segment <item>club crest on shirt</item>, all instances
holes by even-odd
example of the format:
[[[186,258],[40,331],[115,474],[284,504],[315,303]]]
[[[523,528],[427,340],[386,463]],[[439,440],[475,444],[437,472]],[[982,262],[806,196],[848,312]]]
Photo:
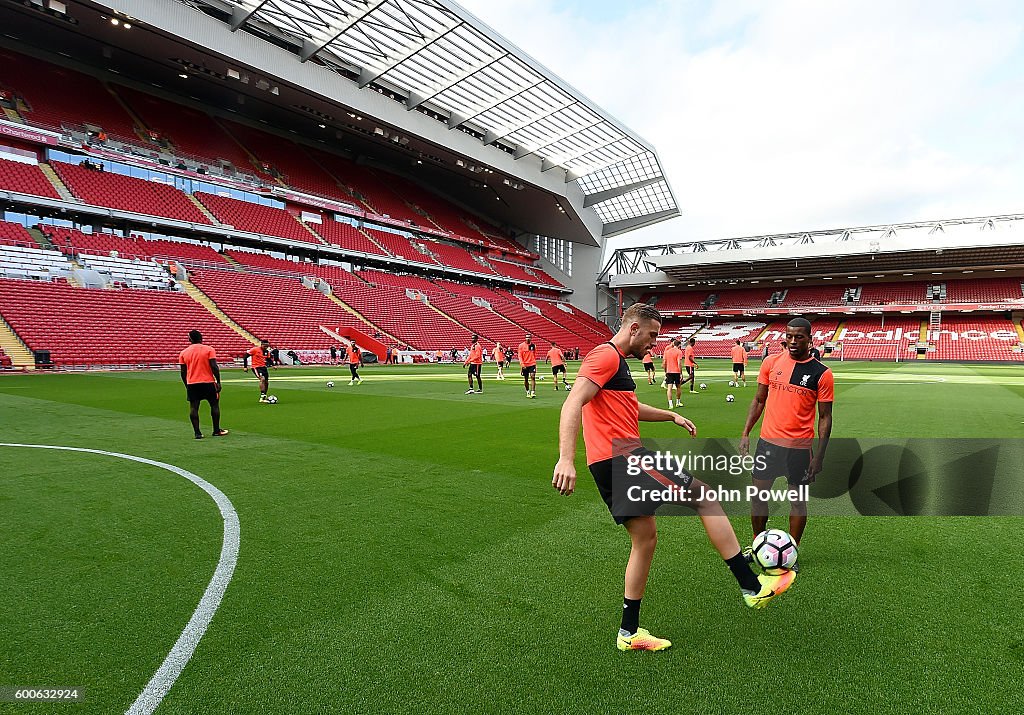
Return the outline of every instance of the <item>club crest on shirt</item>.
[[[805,387],[807,386],[810,375],[806,374],[801,377],[801,379],[799,385]]]

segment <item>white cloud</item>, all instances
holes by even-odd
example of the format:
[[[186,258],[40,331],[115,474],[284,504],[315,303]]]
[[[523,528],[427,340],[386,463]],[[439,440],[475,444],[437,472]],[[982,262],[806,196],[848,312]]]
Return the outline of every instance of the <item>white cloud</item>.
[[[1024,6],[1012,2],[964,3],[957,0],[841,3],[806,0],[720,0],[599,5],[594,17],[584,13],[588,3],[568,6],[549,0],[463,0],[466,7],[656,146],[684,217],[628,235],[623,241],[634,244],[1023,211],[1020,188],[1024,183],[1021,137]]]

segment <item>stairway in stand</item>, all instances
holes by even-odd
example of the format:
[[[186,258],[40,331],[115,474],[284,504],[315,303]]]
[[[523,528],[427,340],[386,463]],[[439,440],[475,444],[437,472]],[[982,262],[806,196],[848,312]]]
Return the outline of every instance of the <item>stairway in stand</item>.
[[[192,299],[204,307],[213,315],[238,334],[254,345],[258,345],[260,341],[254,336],[233,320],[217,306],[213,300],[197,287],[189,281],[185,280],[179,280],[178,283]]]
[[[31,370],[35,369],[35,362],[33,354],[26,344],[22,341],[8,324],[0,316],[0,348],[6,355],[10,357],[15,368]]]

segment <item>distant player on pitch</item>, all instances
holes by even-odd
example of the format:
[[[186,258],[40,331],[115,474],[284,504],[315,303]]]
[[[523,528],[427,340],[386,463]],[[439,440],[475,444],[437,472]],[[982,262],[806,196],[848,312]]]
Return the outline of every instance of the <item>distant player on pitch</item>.
[[[220,428],[220,407],[219,398],[221,390],[221,381],[219,368],[216,358],[216,351],[211,347],[202,344],[202,333],[196,329],[189,332],[190,346],[181,352],[179,356],[180,373],[182,381],[186,387],[187,399],[190,405],[190,420],[194,430],[195,439],[203,439],[199,418],[199,406],[204,399],[209,403],[213,429],[213,436],[218,437],[228,435],[228,430]]]
[[[363,366],[362,357],[362,352],[354,340],[348,350],[348,363],[350,368],[351,378],[348,384],[349,386],[361,384],[363,380],[358,373],[358,369]]]
[[[464,361],[464,367],[468,367],[468,376],[469,388],[465,394],[477,394],[482,393],[482,377],[483,351],[482,346],[479,342],[479,336],[474,334],[471,340],[471,345],[467,351],[467,355]],[[477,387],[474,391],[473,384],[473,379],[475,375],[477,383]]]
[[[551,349],[547,353],[545,362],[552,365],[552,373],[555,391],[559,391],[559,375],[561,375],[561,383],[567,387],[565,359],[564,355],[555,343],[552,343]]]
[[[742,386],[746,388],[745,369],[748,359],[746,350],[742,345],[740,340],[736,340],[734,345],[731,349],[732,367],[735,385],[739,387],[742,380]]]
[[[260,396],[258,402],[261,403],[268,403],[267,399],[269,379],[269,374],[267,362],[270,351],[269,340],[262,339],[259,346],[254,346],[247,351],[243,359],[243,367],[247,369],[246,361],[251,365],[251,369],[259,381]]]
[[[524,380],[524,384],[527,398],[536,399],[536,347],[532,340],[532,335],[526,335],[525,339],[518,347],[518,357],[521,367],[521,374]]]

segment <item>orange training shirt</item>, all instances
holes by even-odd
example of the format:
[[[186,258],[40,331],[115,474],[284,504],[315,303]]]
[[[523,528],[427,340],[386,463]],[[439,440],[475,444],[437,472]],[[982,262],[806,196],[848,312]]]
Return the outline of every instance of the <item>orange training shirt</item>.
[[[255,346],[246,352],[250,357],[250,366],[253,368],[266,367],[266,357],[261,346]]]
[[[563,365],[565,364],[563,353],[560,349],[553,347],[547,352],[547,358],[550,360],[552,367]]]
[[[518,347],[518,355],[519,361],[522,367],[536,366],[536,357],[535,350],[531,350],[528,343],[524,341]]]
[[[585,358],[580,367],[578,378],[587,378],[601,388],[595,397],[582,407],[582,421],[587,460],[589,464],[612,458],[613,454],[625,454],[640,446],[639,419],[639,405],[635,392],[636,386],[622,353],[612,343],[604,343],[594,348]]]
[[[740,345],[735,345],[731,348],[732,362],[738,364],[747,364],[747,351]]]
[[[832,371],[820,362],[812,358],[799,362],[793,359],[787,351],[769,356],[762,362],[758,377],[758,383],[769,387],[760,434],[762,439],[786,447],[809,447],[814,436],[815,408],[817,402],[833,402],[834,384]]]
[[[481,365],[483,363],[482,354],[483,352],[481,344],[477,343],[469,348],[467,359],[467,364]]]
[[[209,361],[216,358],[216,353],[213,348],[200,343],[190,345],[179,354],[179,365],[186,365],[186,384],[212,383],[216,382]]]
[[[665,373],[681,373],[680,367],[682,356],[682,352],[679,348],[670,345],[663,353],[663,365]]]

